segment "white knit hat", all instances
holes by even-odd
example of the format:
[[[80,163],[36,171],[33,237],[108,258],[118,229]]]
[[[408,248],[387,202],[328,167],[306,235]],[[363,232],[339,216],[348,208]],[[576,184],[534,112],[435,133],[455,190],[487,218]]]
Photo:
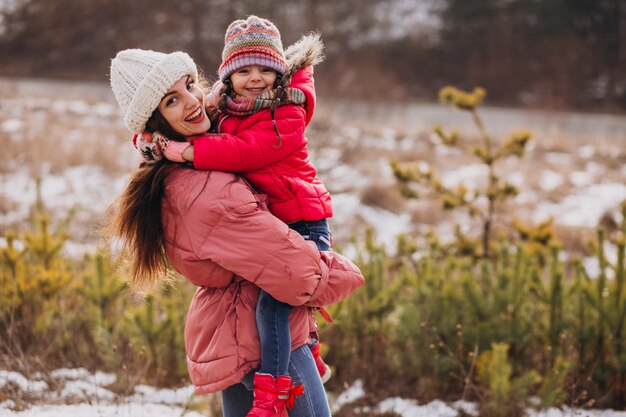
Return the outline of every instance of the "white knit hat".
[[[146,123],[164,96],[169,90],[182,76],[189,75],[196,81],[198,76],[196,65],[189,55],[180,51],[167,54],[150,50],[134,49],[128,49],[119,52],[111,62],[110,75],[111,87],[118,103],[124,113],[124,122],[126,127],[135,134],[144,131]]]

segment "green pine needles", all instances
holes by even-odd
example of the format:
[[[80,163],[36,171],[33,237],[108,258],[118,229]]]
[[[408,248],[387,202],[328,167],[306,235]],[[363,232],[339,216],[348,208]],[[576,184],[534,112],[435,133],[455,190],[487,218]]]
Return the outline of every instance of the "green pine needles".
[[[518,191],[514,185],[503,179],[496,169],[497,162],[509,157],[522,157],[531,138],[531,133],[527,131],[514,132],[497,147],[487,130],[478,112],[478,107],[482,102],[486,94],[484,89],[476,88],[470,93],[448,86],[440,90],[439,97],[442,102],[469,113],[477,130],[479,139],[478,143],[469,143],[461,139],[461,134],[457,131],[448,132],[444,127],[437,125],[432,129],[443,145],[455,148],[466,154],[475,157],[486,169],[486,187],[470,190],[463,183],[454,188],[445,185],[432,167],[424,168],[421,161],[410,163],[391,162],[391,166],[401,191],[407,198],[419,198],[419,188],[426,188],[431,195],[439,199],[444,210],[464,209],[474,218],[478,218],[481,223],[480,245],[475,245],[475,256],[489,257],[491,249],[492,231],[497,204],[517,195]],[[461,238],[470,242],[470,237],[465,236]]]

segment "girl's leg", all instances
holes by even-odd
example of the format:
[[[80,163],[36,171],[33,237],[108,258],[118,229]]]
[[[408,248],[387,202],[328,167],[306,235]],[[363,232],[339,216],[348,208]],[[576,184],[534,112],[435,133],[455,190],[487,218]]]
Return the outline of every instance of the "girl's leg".
[[[261,366],[258,372],[263,373],[270,374],[275,377],[283,375],[289,375],[288,370],[290,357],[291,343],[289,320],[289,314],[292,309],[292,306],[278,301],[262,290],[259,296],[256,313],[256,320],[259,333],[261,350]]]
[[[308,345],[305,345],[291,352],[291,357],[289,365],[289,373],[294,384],[304,386],[304,391],[302,395],[295,398],[294,408],[288,412],[290,417],[330,417],[331,415],[327,397],[318,371]]]

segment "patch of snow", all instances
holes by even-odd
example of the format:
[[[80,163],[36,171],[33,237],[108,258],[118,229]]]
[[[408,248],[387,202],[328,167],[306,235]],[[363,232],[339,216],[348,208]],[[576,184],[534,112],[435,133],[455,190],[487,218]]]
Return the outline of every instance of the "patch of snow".
[[[471,189],[476,188],[483,180],[487,178],[488,172],[488,168],[482,164],[472,164],[463,166],[455,170],[447,172],[442,176],[441,180],[446,187],[456,187],[462,183],[467,187]]]
[[[537,192],[531,191],[525,190],[527,191],[522,191],[516,196],[515,197],[515,202],[519,204],[523,204],[536,203],[539,198],[539,196]]]
[[[24,249],[24,245],[23,241],[15,239],[13,242],[13,247],[14,249],[19,251]],[[0,247],[6,248],[8,245],[8,243],[5,237],[0,237]]]
[[[598,276],[600,271],[599,261],[597,257],[586,257],[582,259],[582,263],[587,273],[590,278],[594,278]]]
[[[593,183],[595,177],[592,173],[585,171],[577,171],[573,172],[569,175],[569,179],[572,184],[577,187],[583,187]]]
[[[192,398],[194,388],[190,386],[176,389],[160,389],[138,384],[132,397],[118,397],[105,390],[98,389],[97,384],[108,384],[115,380],[113,375],[100,372],[92,374],[83,368],[77,369],[59,369],[49,374],[54,378],[66,384],[60,399],[83,399],[85,403],[75,404],[36,404],[23,411],[12,411],[16,404],[11,399],[0,403],[0,414],[4,417],[94,417],[167,417],[179,415],[189,417],[203,417],[201,413],[189,410],[186,406]],[[394,397],[383,400],[375,407],[363,407],[355,408],[355,412],[371,415],[393,412],[403,417],[456,417],[461,412],[473,416],[478,416],[478,405],[461,400],[448,404],[440,400],[435,400],[427,404],[421,405],[416,400]],[[528,415],[534,417],[626,417],[626,413],[612,410],[584,410],[565,407],[561,409],[553,408],[541,411],[528,410]],[[332,411],[336,412],[346,405],[353,403],[366,395],[362,380],[358,379],[332,402]],[[33,387],[42,381],[29,381],[18,372],[0,371],[0,381],[10,379],[19,386]],[[41,397],[45,401],[55,400],[52,395]],[[92,381],[91,388],[87,388],[87,381]],[[46,384],[44,390],[50,388]]]
[[[559,152],[546,152],[544,155],[544,159],[551,164],[558,164],[567,165],[571,164],[572,160],[572,155],[567,153]]]
[[[186,404],[194,392],[194,387],[190,386],[174,389],[159,389],[145,385],[139,385],[134,388],[135,393],[131,399],[135,402],[147,402],[155,404],[180,405]]]
[[[140,404],[129,402],[130,403],[110,404],[97,404],[47,405],[38,405],[22,412],[18,412],[7,410],[3,410],[3,417],[95,417],[168,417],[184,415],[186,417],[206,417],[202,414],[194,411],[184,410],[178,407],[171,407],[166,405],[154,404]]]
[[[341,130],[341,134],[347,138],[347,139],[356,140],[360,139],[360,138],[362,134],[360,129],[354,126],[346,126]]]
[[[0,410],[6,409],[10,409],[15,407],[16,405],[14,401],[12,400],[6,400],[8,401],[1,402],[0,405]]]
[[[88,254],[97,252],[97,245],[94,244],[84,243],[69,240],[64,243],[62,250],[63,254],[64,254],[70,258],[76,259]]]
[[[459,400],[452,403],[452,407],[457,410],[461,411],[471,416],[479,416],[479,412],[478,405],[475,403],[470,402],[461,400]]]
[[[363,388],[363,383],[361,379],[357,379],[350,387],[337,396],[335,400],[332,404],[332,409],[333,413],[339,411],[344,405],[352,403],[357,400],[365,396],[365,392]]]
[[[527,410],[527,415],[530,417],[626,417],[626,412],[610,410],[593,410],[573,409],[565,406],[561,409],[553,408],[546,410],[537,411],[533,410]]]
[[[72,380],[66,382],[64,387],[61,391],[59,395],[60,398],[69,399],[96,399],[100,401],[105,400],[112,401],[115,397],[114,393],[99,386],[92,382],[84,380]]]
[[[60,368],[51,372],[50,376],[55,379],[70,380],[80,380],[93,383],[99,386],[106,386],[114,383],[117,379],[115,374],[98,371],[94,374],[93,374],[84,368]]]
[[[557,204],[545,202],[540,202],[534,212],[533,221],[539,221],[550,216],[555,217],[555,223],[570,226],[591,228],[597,226],[602,215],[608,210],[612,209],[620,204],[626,197],[626,185],[619,183],[603,183],[591,185],[585,188],[576,190]]]
[[[0,370],[0,388],[10,383],[18,386],[22,391],[32,393],[39,393],[44,391],[48,389],[48,384],[43,381],[32,381],[27,379],[21,374],[17,372],[2,370]]]
[[[10,119],[3,122],[2,123],[0,129],[5,132],[12,133],[22,130],[23,124],[22,120],[14,119]]]
[[[93,106],[91,111],[97,116],[102,117],[111,117],[117,115],[119,111],[117,106],[107,103],[98,103]]]
[[[564,180],[563,175],[555,171],[549,170],[545,170],[542,174],[540,181],[540,186],[544,191],[549,192],[557,188],[563,184]]]
[[[588,161],[585,166],[585,170],[590,173],[599,175],[605,173],[606,171],[606,167],[594,161]]]
[[[597,256],[590,256],[582,259],[583,265],[587,273],[590,278],[595,278],[599,277],[600,273],[600,264],[599,260]],[[615,265],[617,261],[617,250],[616,246],[605,242],[604,247],[604,256],[607,262],[611,264]],[[615,276],[615,271],[613,268],[607,267],[604,271],[607,278],[612,280]]]
[[[341,190],[345,191],[350,190],[361,189],[370,183],[369,178],[357,169],[344,165],[337,165],[326,174],[326,183],[331,185],[332,190]],[[333,201],[334,201],[336,192],[331,192]],[[334,208],[335,204],[333,204]]]
[[[90,372],[86,369],[81,367],[82,368],[60,368],[51,372],[50,376],[55,379],[59,379],[76,380],[89,378],[91,376]]]
[[[193,385],[177,389],[158,389],[142,385],[135,387],[135,394],[130,397],[120,397],[101,387],[115,382],[116,375],[99,371],[93,374],[83,368],[69,369],[63,368],[50,372],[49,376],[58,382],[52,386],[58,386],[60,390],[56,392],[48,392],[50,387],[43,381],[30,381],[19,373],[0,370],[0,389],[7,382],[11,382],[32,396],[37,393],[39,402],[52,402],[57,403],[61,401],[71,402],[80,401],[84,403],[67,405],[55,404],[38,404],[20,412],[10,410],[16,406],[15,402],[10,400],[0,403],[1,416],[38,417],[74,416],[79,417],[116,417],[125,416],[168,417],[174,415],[182,415],[194,417],[201,417],[199,413],[188,411],[183,406],[188,404],[193,392]]]
[[[584,159],[588,159],[592,158],[595,154],[596,151],[594,146],[592,145],[584,145],[579,148],[577,153],[579,157]]]
[[[336,166],[340,165],[341,157],[343,153],[340,149],[327,147],[322,149],[312,150],[311,159],[315,161],[315,164],[318,171],[324,171],[329,170]]]
[[[434,150],[436,155],[441,156],[455,156],[462,155],[463,151],[456,147],[452,147],[447,145],[439,144],[437,145],[436,145]]]
[[[356,219],[360,219],[374,228],[377,242],[384,244],[387,249],[391,252],[396,248],[396,239],[399,234],[405,233],[411,231],[411,218],[408,213],[398,214],[376,207],[364,206],[357,195],[350,193],[333,194],[333,202],[334,212],[332,223],[344,225],[351,223]],[[352,234],[356,231],[351,230]]]
[[[521,188],[524,186],[525,182],[525,176],[520,172],[512,172],[504,177],[507,181],[517,187]]]
[[[430,170],[430,166],[428,162],[424,161],[420,161],[418,164],[418,168],[420,172],[425,173],[426,173]]]
[[[387,413],[392,412],[398,414],[403,417],[430,417],[434,416],[443,417],[457,417],[459,412],[442,401],[436,400],[424,405],[419,405],[416,400],[393,397],[394,398],[389,398],[379,403],[378,410],[381,413]]]

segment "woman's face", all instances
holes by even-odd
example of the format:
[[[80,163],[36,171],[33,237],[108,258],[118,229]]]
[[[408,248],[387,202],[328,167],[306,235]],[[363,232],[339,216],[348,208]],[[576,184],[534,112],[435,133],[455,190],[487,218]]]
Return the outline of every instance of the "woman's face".
[[[250,65],[239,69],[230,76],[232,87],[236,94],[249,98],[254,98],[273,87],[277,74],[273,69],[256,65]]]
[[[195,80],[191,76],[187,75],[179,79],[164,96],[159,104],[158,108],[165,119],[176,132],[184,136],[191,136],[205,133],[209,130],[211,123],[206,113],[204,99],[204,92],[195,84]]]

